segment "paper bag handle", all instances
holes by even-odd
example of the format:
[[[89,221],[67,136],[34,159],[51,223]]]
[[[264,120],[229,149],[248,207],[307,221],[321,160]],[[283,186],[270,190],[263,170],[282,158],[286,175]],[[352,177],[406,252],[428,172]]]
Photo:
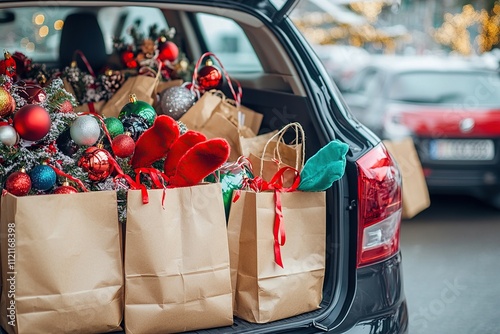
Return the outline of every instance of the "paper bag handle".
[[[279,152],[279,147],[280,143],[284,143],[283,137],[288,129],[293,128],[295,131],[296,136],[294,141],[297,146],[299,143],[299,136],[300,134],[302,147],[301,154],[296,154],[296,159],[295,170],[301,171],[304,165],[305,153],[305,133],[300,123],[294,122],[286,125],[279,131],[272,136],[266,143],[263,150],[262,154],[261,159],[264,160],[266,151],[269,144],[277,137],[277,143],[276,147],[273,152],[273,158],[281,162],[281,156]],[[260,169],[260,176],[264,175],[263,174],[263,170],[264,164],[261,164]]]

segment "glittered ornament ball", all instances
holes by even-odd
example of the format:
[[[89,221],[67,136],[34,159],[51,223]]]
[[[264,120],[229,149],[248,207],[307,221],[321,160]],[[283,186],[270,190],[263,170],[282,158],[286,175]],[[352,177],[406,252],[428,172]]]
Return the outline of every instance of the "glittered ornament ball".
[[[166,89],[161,92],[160,101],[160,112],[171,117],[176,120],[180,119],[184,113],[185,113],[193,106],[196,101],[196,97],[194,93],[189,89],[183,86],[175,86]]]
[[[5,189],[10,193],[16,196],[24,196],[28,194],[32,186],[30,176],[24,171],[17,171],[10,174],[7,178],[5,184]]]
[[[15,114],[13,120],[13,126],[21,138],[30,141],[36,141],[41,139],[47,135],[51,126],[51,121],[49,113],[42,107],[31,103],[20,108]]]
[[[123,124],[118,118],[114,117],[109,117],[105,119],[104,120],[105,124],[108,131],[111,137],[113,138],[119,135],[124,133],[124,128]]]
[[[135,94],[131,94],[129,97],[129,102],[121,110],[118,117],[121,121],[126,116],[136,115],[140,116],[146,120],[150,128],[153,124],[157,115],[156,111],[151,105],[144,101],[137,100]]]
[[[88,115],[84,115],[78,117],[72,124],[70,128],[70,133],[71,137],[76,144],[84,146],[90,146],[95,144],[98,140],[101,132],[100,127],[97,121],[93,116]]]
[[[8,125],[4,125],[0,126],[0,142],[5,145],[8,146],[12,146],[18,143],[19,139],[19,137],[16,131],[12,126]]]
[[[113,139],[112,143],[112,147],[113,151],[117,157],[124,158],[132,156],[135,150],[135,143],[131,136],[127,134],[120,134]]]
[[[143,117],[136,115],[132,115],[128,116],[125,116],[121,119],[123,124],[124,128],[125,131],[130,133],[131,136],[134,141],[137,141],[141,134],[146,131],[149,127],[147,122]]]
[[[6,117],[10,115],[15,109],[15,101],[8,90],[4,87],[0,85],[0,117]]]
[[[57,110],[62,113],[70,113],[74,111],[74,110],[73,106],[69,100],[64,100],[58,108]]]
[[[104,180],[110,175],[113,170],[112,166],[109,159],[110,155],[106,150],[94,146],[88,148],[81,157],[78,162],[78,166],[82,168],[88,172],[89,179],[95,182],[99,182]]]
[[[33,188],[43,191],[47,190],[53,187],[56,182],[56,174],[53,168],[47,165],[38,165],[33,168],[29,174]]]

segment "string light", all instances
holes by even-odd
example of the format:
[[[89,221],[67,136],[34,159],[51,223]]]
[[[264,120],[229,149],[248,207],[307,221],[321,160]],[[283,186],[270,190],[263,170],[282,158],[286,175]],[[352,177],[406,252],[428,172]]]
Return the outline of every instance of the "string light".
[[[373,1],[370,1],[366,2],[355,2],[350,4],[350,7],[355,11],[361,14],[365,17],[366,17],[368,21],[372,23],[376,22],[385,4],[382,2]]]
[[[394,36],[388,34],[382,30],[375,28],[372,24],[356,25],[351,25],[336,21],[334,17],[327,13],[315,13],[305,13],[298,18],[294,19],[294,23],[302,33],[308,41],[314,44],[334,44],[343,41],[348,41],[350,45],[361,47],[367,43],[371,43],[378,48],[384,49],[384,53],[394,53],[396,48],[396,40],[408,41],[411,37],[406,34]]]
[[[500,2],[496,1],[490,15],[486,10],[476,11],[471,4],[465,5],[460,13],[454,15],[450,13],[444,14],[444,21],[441,27],[434,31],[432,35],[437,42],[443,45],[448,46],[454,51],[464,55],[469,55],[473,54],[473,47],[469,30],[473,25],[478,27],[479,34],[474,40],[478,46],[478,52],[482,53],[491,50],[493,46],[500,42]]]

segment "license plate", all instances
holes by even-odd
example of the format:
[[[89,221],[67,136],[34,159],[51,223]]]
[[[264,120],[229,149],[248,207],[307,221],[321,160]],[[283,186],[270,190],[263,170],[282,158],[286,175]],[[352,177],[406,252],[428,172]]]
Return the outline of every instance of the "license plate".
[[[492,140],[435,140],[430,142],[430,158],[436,160],[492,160],[494,157],[494,144]]]

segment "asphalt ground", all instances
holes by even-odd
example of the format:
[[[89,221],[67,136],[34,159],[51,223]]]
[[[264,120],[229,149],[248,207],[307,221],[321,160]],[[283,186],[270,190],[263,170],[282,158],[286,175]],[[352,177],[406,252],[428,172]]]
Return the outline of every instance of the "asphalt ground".
[[[403,270],[405,290],[408,302],[410,323],[410,334],[500,334],[500,211],[472,198],[459,196],[432,196],[430,207],[412,219],[403,221],[401,233],[401,245],[403,257]]]

